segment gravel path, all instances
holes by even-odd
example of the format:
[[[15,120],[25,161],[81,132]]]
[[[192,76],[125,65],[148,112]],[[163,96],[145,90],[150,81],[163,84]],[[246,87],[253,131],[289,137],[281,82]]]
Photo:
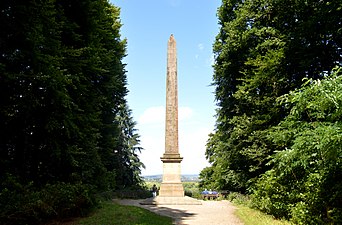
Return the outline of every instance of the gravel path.
[[[144,208],[158,214],[170,217],[174,219],[174,224],[179,225],[242,225],[244,224],[234,215],[235,208],[230,202],[225,200],[221,201],[201,201],[203,205],[140,205],[141,200],[133,200],[125,199],[123,200],[113,200],[120,204],[125,205],[132,205]]]

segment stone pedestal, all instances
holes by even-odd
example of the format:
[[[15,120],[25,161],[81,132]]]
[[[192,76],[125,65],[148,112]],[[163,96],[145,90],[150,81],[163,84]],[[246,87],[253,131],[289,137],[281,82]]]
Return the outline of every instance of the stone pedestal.
[[[159,192],[159,196],[162,197],[184,197],[184,190],[183,186],[181,182],[181,166],[180,162],[181,162],[183,158],[178,155],[180,154],[164,154],[164,155],[161,159],[163,163],[163,176],[162,181]]]
[[[196,199],[188,197],[189,196],[179,197],[166,197],[159,196],[155,197],[146,199],[139,203],[142,205],[202,205],[202,202]]]

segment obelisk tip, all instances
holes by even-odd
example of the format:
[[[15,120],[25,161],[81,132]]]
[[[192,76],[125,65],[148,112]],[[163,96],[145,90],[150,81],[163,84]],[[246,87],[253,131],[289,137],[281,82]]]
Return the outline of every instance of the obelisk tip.
[[[175,41],[174,36],[172,33],[169,39],[169,41]]]

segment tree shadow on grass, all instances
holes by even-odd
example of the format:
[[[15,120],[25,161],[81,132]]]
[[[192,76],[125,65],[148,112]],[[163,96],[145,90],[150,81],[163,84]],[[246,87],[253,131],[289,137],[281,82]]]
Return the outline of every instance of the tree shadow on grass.
[[[120,200],[117,199],[113,201],[123,205],[128,205],[140,207],[148,210],[159,215],[170,217],[172,218],[177,225],[183,224],[182,221],[187,220],[194,218],[197,214],[195,213],[187,212],[187,210],[179,209],[174,209],[177,207],[170,208],[170,206],[166,205],[152,205],[140,204],[141,200],[124,199],[120,199]]]

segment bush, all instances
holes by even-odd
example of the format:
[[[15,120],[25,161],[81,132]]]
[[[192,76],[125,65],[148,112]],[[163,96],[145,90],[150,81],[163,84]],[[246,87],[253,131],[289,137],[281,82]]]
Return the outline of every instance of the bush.
[[[252,207],[257,208],[263,212],[270,214],[278,218],[282,218],[289,219],[290,211],[292,205],[295,201],[290,200],[288,194],[293,192],[292,188],[298,188],[298,185],[282,185],[279,178],[281,176],[274,171],[275,170],[271,170],[266,172],[258,181],[255,185],[254,192],[252,196]]]
[[[273,155],[270,164],[273,168],[268,171],[256,182],[253,192],[253,201],[255,206],[265,212],[275,216],[289,218],[294,222],[298,224],[342,224],[342,126],[342,97],[341,93],[342,85],[342,68],[321,80],[309,80],[301,89],[281,97],[286,106],[291,106],[291,113],[276,127],[271,130],[269,138],[279,146],[283,146],[283,150]]]
[[[191,197],[195,198],[200,199],[202,198],[201,193],[199,189],[199,183],[197,182],[183,182],[184,189],[185,195]]]
[[[139,188],[128,188],[126,189],[104,192],[100,194],[100,197],[106,199],[104,200],[109,200],[117,198],[122,199],[143,199],[147,198],[152,197],[152,193],[150,190]]]
[[[236,192],[230,192],[226,197],[226,199],[234,203],[242,205],[246,205],[246,206],[250,205],[251,200],[250,199],[248,195],[244,195],[240,193]]]
[[[85,216],[97,203],[92,192],[90,187],[82,184],[69,184],[65,183],[47,184],[38,191],[32,184],[22,185],[13,178],[9,176],[0,193],[0,206],[1,210],[0,215],[0,224],[12,225],[17,224],[38,224],[52,219],[56,219],[77,216]]]

